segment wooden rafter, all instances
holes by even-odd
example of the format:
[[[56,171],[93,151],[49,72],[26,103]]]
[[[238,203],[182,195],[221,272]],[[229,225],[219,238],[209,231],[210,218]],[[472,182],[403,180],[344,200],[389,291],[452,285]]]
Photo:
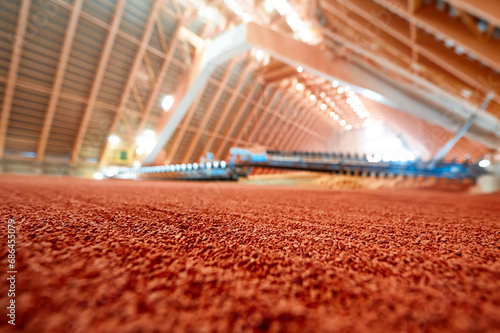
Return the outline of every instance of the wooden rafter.
[[[280,139],[277,143],[276,146],[282,149],[286,148],[290,141],[293,135],[296,131],[296,128],[290,124],[289,125],[286,132]],[[297,118],[298,123],[303,123],[304,119],[306,119],[306,115],[309,113],[305,109],[301,109],[302,111]]]
[[[158,74],[152,90],[150,94],[142,115],[140,123],[138,127],[137,133],[141,133],[144,130],[152,110],[154,106],[158,99],[158,95],[166,77],[167,71],[170,65],[175,52],[178,41],[178,30],[175,31],[170,47],[167,53],[167,57],[163,60]]]
[[[225,134],[225,139],[223,139],[221,143],[214,151],[214,157],[218,158],[222,158],[222,155],[224,152],[225,147],[230,139],[232,134],[237,126],[240,122],[246,108],[258,87],[259,87],[259,82],[256,80],[243,102],[242,105],[237,112],[228,130]]]
[[[17,78],[22,49],[29,15],[29,9],[31,2],[30,0],[22,0],[15,35],[15,40],[12,51],[8,74],[8,78],[5,90],[4,101],[3,99],[0,123],[0,158],[4,157],[3,156],[8,125]]]
[[[200,123],[199,128],[204,129],[207,125],[214,112],[222,94],[224,91],[224,89],[227,85],[235,67],[239,60],[240,59],[236,58],[231,60],[226,69],[224,75],[218,88],[215,94],[212,98],[208,106],[203,115],[203,117]],[[184,161],[192,155],[196,147],[200,142],[201,133],[195,133],[194,137],[191,141],[182,158],[181,157],[181,161]]]
[[[273,112],[265,111],[269,114],[264,125],[263,126],[259,126],[259,130],[256,137],[255,141],[262,145],[265,145],[265,140],[272,132],[274,126],[280,119],[286,121],[284,114],[284,112],[293,101],[291,97],[284,91],[284,96],[282,100],[278,103],[276,108],[274,108]]]
[[[183,137],[187,131],[190,127],[191,121],[196,111],[198,103],[201,98],[203,94],[201,92],[193,102],[190,107],[190,108],[184,117],[180,126],[178,133],[172,139],[173,141],[169,151],[167,153],[165,160],[165,164],[170,164],[172,160],[175,156],[178,150]],[[155,161],[155,163],[160,161]]]
[[[264,121],[272,114],[268,112],[269,108],[278,109],[278,111],[286,100],[286,93],[283,91],[281,91],[280,97],[275,107],[272,106],[275,98],[277,97],[277,93],[264,109],[257,122],[253,127],[247,138],[247,141],[252,142],[258,143],[258,140],[254,139],[255,135],[259,136],[262,134]]]
[[[270,136],[266,142],[266,146],[271,147],[271,148],[276,147],[278,141],[280,136],[284,135],[291,126],[292,128],[292,123],[286,124],[289,126],[284,126],[286,125],[284,119],[280,119],[277,124],[276,126],[277,130],[275,130],[274,135]],[[294,114],[295,110],[300,109],[300,103],[296,102],[295,103],[291,105],[287,113],[286,117],[290,117],[289,116]]]
[[[71,12],[62,48],[50,97],[41,134],[36,157],[37,161],[43,161],[49,136],[58,101],[59,101],[60,94],[72,46],[81,11],[83,0],[75,0]]]
[[[250,120],[251,117],[256,115],[256,114],[260,108],[262,108],[266,95],[270,87],[271,86],[266,86],[263,90],[260,96],[257,101],[254,105],[252,109],[248,112],[243,122],[246,125],[240,129],[235,138],[235,142],[237,142],[241,141],[243,137],[248,131],[252,123]],[[277,91],[278,90],[275,90],[271,93],[270,100],[273,99]],[[261,116],[263,115],[264,111],[262,111]],[[231,132],[229,132],[229,135],[231,135]]]
[[[252,66],[252,62],[248,62],[245,67],[242,71],[233,91],[232,96],[226,104],[218,119],[214,129],[213,133],[219,133],[224,122],[227,118],[230,112],[233,107],[236,100],[240,95],[242,89],[245,83],[245,78],[249,78],[251,77],[254,66]],[[215,136],[211,135],[208,140],[204,147],[208,151],[210,151],[215,140]],[[244,109],[244,104],[239,107]]]
[[[129,98],[131,90],[145,54],[154,28],[155,19],[159,9],[163,4],[165,0],[155,0],[150,12],[143,35],[142,39],[131,68],[117,107],[114,118],[108,133],[110,135],[115,133],[118,127],[122,115]],[[109,143],[106,139],[105,145],[102,151],[100,159],[101,166],[105,161],[109,148]]]
[[[123,14],[126,0],[119,0],[116,6],[112,22],[108,33],[97,69],[84,113],[73,148],[71,158],[72,163],[76,162],[85,136],[100,89],[113,46]]]

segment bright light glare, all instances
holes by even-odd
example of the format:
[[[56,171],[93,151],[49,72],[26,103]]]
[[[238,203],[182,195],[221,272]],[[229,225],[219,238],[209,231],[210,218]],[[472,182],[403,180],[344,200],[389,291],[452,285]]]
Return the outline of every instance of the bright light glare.
[[[338,120],[339,119],[339,115],[335,114],[333,118],[335,119],[333,120]]]
[[[104,177],[102,173],[98,172],[97,172],[93,174],[93,178],[97,180],[102,180]]]
[[[287,15],[291,13],[292,9],[290,4],[285,0],[274,0],[273,2],[274,6],[276,9],[280,14],[281,15]]]
[[[221,161],[220,164],[221,168],[226,168],[226,162],[225,161]]]
[[[145,151],[144,147],[140,146],[141,147],[137,147],[136,150],[136,154],[139,155],[143,155]]]
[[[332,87],[334,88],[338,87],[339,83],[336,79],[335,81],[332,82]]]
[[[485,168],[489,166],[490,166],[490,161],[485,159],[486,160],[482,160],[479,162],[479,166]]]
[[[108,139],[110,143],[115,144],[119,144],[120,142],[120,138],[116,135],[110,135]]]
[[[234,12],[239,16],[242,16],[243,14],[243,9],[237,1],[233,0],[224,0],[224,3]]]
[[[346,125],[345,129],[346,127],[346,130],[351,130],[352,129],[352,125]]]
[[[299,90],[299,91],[304,89],[304,85],[301,83],[297,83],[296,85],[296,89]]]
[[[300,73],[304,72],[303,71],[303,67],[302,66],[298,66],[297,68],[297,72]]]
[[[250,22],[251,20],[251,15],[248,13],[244,13],[242,17],[243,21],[246,23]]]
[[[144,134],[147,138],[151,138],[151,139],[155,137],[155,135],[156,135],[154,131],[150,129],[147,129]]]
[[[309,98],[310,100],[311,101],[315,101],[316,97],[316,96],[312,94],[312,96],[311,94]]]
[[[322,103],[324,104],[321,104],[320,108],[322,109],[320,110],[326,110],[327,107],[326,104]]]
[[[264,7],[266,11],[270,13],[274,10],[273,1],[271,0],[266,0],[264,4]]]
[[[338,94],[342,94],[344,92],[344,88],[343,87],[339,87],[337,90],[337,91]]]
[[[341,120],[340,123],[341,126],[345,126],[346,125],[346,121],[345,120]]]
[[[174,101],[174,97],[170,95],[167,95],[163,97],[161,104],[162,107],[165,112],[169,111],[172,106]]]
[[[116,174],[118,170],[115,168],[109,168],[105,171],[105,175],[108,177],[112,177]]]
[[[370,162],[377,163],[381,161],[382,160],[382,156],[379,154],[374,154],[376,155],[371,155],[367,156],[367,160]]]
[[[255,56],[256,60],[260,62],[264,57],[264,52],[261,50],[257,50],[255,54]]]

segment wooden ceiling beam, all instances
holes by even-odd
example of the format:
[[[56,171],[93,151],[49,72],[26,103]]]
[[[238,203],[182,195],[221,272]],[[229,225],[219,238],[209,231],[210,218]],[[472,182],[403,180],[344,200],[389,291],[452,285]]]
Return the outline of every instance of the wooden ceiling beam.
[[[279,137],[277,142],[276,145],[279,149],[285,149],[296,130],[296,127],[295,127],[290,124],[289,123],[286,131],[283,136]],[[296,117],[296,121],[305,125],[304,120],[306,119],[306,115],[307,113],[305,108],[304,108],[300,105],[302,107],[298,109],[298,116]]]
[[[111,25],[95,16],[90,14],[83,10],[80,14],[80,18],[85,20],[103,29],[108,31],[111,29]],[[135,45],[139,48],[141,44],[141,40],[138,39],[125,32],[122,30],[118,30],[118,36]],[[72,11],[72,5],[64,0],[47,0],[56,4],[62,8],[67,9],[65,10]],[[155,48],[150,45],[147,46],[147,51],[163,59],[165,55],[162,51]]]
[[[97,99],[111,53],[118,30],[122,18],[126,0],[119,0],[117,3],[112,21],[101,55],[88,99],[84,114],[80,124],[75,142],[73,146],[71,157],[71,163],[75,163],[77,161],[81,148]]]
[[[289,97],[286,91],[284,94],[285,96],[282,103],[277,105],[279,106],[268,111],[269,115],[265,123],[259,129],[257,137],[255,141],[261,145],[265,145],[266,138],[271,134],[273,129],[276,124],[280,119],[284,121],[286,119],[284,115],[286,109],[287,110],[289,106],[293,100]]]
[[[0,160],[3,156],[8,125],[16,85],[19,66],[24,41],[24,37],[26,32],[26,28],[29,16],[29,10],[31,2],[30,0],[22,0],[20,8],[14,40],[8,72],[2,107],[0,122]]]
[[[120,98],[113,121],[108,131],[108,135],[113,135],[117,131],[120,120],[130,96],[130,93],[145,54],[152,34],[154,29],[155,22],[158,11],[164,3],[164,0],[155,0],[154,4],[152,5],[148,19],[145,27],[140,45],[136,53],[134,60],[130,69],[129,74]],[[101,154],[99,164],[103,165],[106,161],[106,159],[109,149],[109,142],[107,139]]]
[[[247,79],[251,79],[254,70],[256,66],[250,60],[245,66],[241,73],[239,78],[236,84],[230,99],[226,104],[217,121],[213,131],[214,134],[218,134],[221,130],[223,125],[234,105],[237,99],[241,94],[241,90],[242,90]],[[207,152],[214,148],[214,150],[219,150],[212,147],[215,140],[215,136],[211,135],[204,147],[204,151]],[[240,109],[244,109],[245,105],[240,105]],[[218,157],[218,156],[214,154],[214,157]],[[219,146],[223,144],[222,141]]]
[[[462,46],[466,51],[472,54],[493,68],[500,70],[500,53],[496,51],[500,48],[500,42],[496,40],[484,40],[479,38],[456,18],[452,17],[445,12],[441,12],[433,6],[423,6],[412,16],[409,12],[396,12],[407,20],[414,18],[419,25],[431,30],[434,34],[438,34],[452,40],[458,45]],[[376,5],[369,0],[353,0],[348,3],[356,3],[358,8],[366,11],[375,10],[379,13],[385,8],[391,8],[388,0],[378,0]],[[481,4],[492,8],[497,5],[482,1]],[[498,11],[493,10],[494,15],[498,17]],[[464,0],[461,4],[465,4]],[[494,17],[489,18],[494,19]]]
[[[247,133],[250,127],[252,122],[250,120],[251,117],[256,115],[256,114],[261,107],[262,109],[264,98],[265,100],[266,94],[270,90],[270,86],[266,86],[262,91],[259,97],[256,102],[246,116],[242,123],[243,125],[237,133],[234,139],[236,143],[237,142],[242,141],[243,136]],[[228,151],[224,158],[228,158],[229,153],[230,149],[226,149]],[[272,99],[276,93],[276,89],[270,97]],[[231,129],[228,133],[228,137],[232,135]],[[236,127],[235,123],[232,127]],[[236,128],[233,128],[233,132],[234,130]]]
[[[198,128],[203,129],[207,126],[208,122],[214,113],[222,95],[225,90],[224,88],[226,87],[237,64],[239,59],[235,58],[236,59],[231,60],[227,67],[216,92],[207,108],[203,114],[203,117]],[[195,149],[200,143],[201,133],[197,132],[191,141],[189,145],[185,151],[181,161],[185,161],[191,157]]]
[[[484,19],[494,26],[500,26],[500,13],[498,10],[498,3],[494,1],[488,0],[446,0],[444,1],[452,5],[456,8],[462,9],[480,18]]]
[[[277,107],[273,107],[273,103],[278,95],[277,93],[274,95],[272,100],[270,100],[266,107],[262,110],[262,113],[259,117],[257,122],[253,126],[247,138],[247,141],[252,142],[258,143],[258,140],[254,139],[255,135],[259,136],[262,133],[264,121],[271,116],[271,112],[269,112],[269,109],[280,109],[282,105],[286,100],[286,92],[282,91],[278,100],[276,104]]]
[[[62,86],[73,42],[81,11],[83,0],[75,0],[75,1],[70,12],[70,16],[61,52],[59,59],[55,77],[48,105],[37,151],[36,161],[43,161],[51,128]]]
[[[293,123],[287,123],[283,120],[285,119],[282,119],[278,120],[274,130],[272,134],[267,138],[269,139],[265,142],[265,146],[272,148],[275,148],[280,135],[284,135],[288,129],[292,126]],[[300,103],[296,102],[295,103],[291,105],[288,109],[288,111],[285,116],[286,118],[290,117],[290,114],[294,114],[295,110],[300,109]]]
[[[241,106],[238,110],[228,130],[225,134],[225,139],[223,139],[221,143],[214,151],[214,156],[221,158],[225,152],[224,150],[234,131],[236,127],[240,122],[243,115],[249,103],[259,86],[259,83],[256,79],[252,87],[251,87]]]

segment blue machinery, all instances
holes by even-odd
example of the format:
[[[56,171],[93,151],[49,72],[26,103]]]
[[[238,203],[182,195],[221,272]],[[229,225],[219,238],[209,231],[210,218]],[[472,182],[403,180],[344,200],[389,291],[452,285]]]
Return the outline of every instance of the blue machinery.
[[[232,148],[230,162],[220,161],[215,161],[209,156],[208,160],[203,159],[200,163],[153,166],[122,170],[114,178],[162,179],[185,180],[236,180],[240,177],[245,177],[250,174],[252,167],[270,168],[311,171],[339,174],[382,177],[400,175],[406,177],[430,177],[460,180],[470,180],[474,182],[478,177],[487,172],[476,163],[463,163],[438,161],[426,162],[417,160],[413,161],[377,161],[364,155],[339,154],[329,153],[266,150],[256,151],[250,149]]]

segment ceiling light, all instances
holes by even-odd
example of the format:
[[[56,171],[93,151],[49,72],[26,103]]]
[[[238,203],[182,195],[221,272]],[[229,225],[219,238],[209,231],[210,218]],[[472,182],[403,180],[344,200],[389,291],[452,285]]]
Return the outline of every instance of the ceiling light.
[[[301,83],[297,83],[296,85],[296,89],[299,90],[303,90],[304,89],[304,85]]]
[[[346,92],[349,92],[351,90],[350,86],[346,86],[345,89]]]
[[[323,103],[323,105],[322,103],[320,107],[322,110],[326,110],[327,106],[327,105]]]
[[[276,9],[280,14],[281,15],[287,15],[291,13],[292,9],[291,5],[285,0],[274,0],[273,3],[273,4]]]
[[[110,137],[109,135],[108,141],[113,144],[119,144],[120,142],[120,138],[116,135],[111,135]]]
[[[316,97],[314,94],[313,94],[309,96],[310,101],[315,101]]]
[[[300,73],[304,72],[303,71],[303,67],[302,66],[298,66],[297,68],[297,72]]]
[[[339,118],[339,117],[336,113],[334,116],[334,120],[338,120]]]
[[[332,111],[331,113],[330,111],[330,116],[333,118],[335,115],[336,114]]]
[[[332,87],[334,88],[338,87],[339,83],[336,79],[335,81],[332,82]]]
[[[243,21],[246,23],[250,22],[251,20],[251,15],[248,13],[244,13],[242,17]]]
[[[350,98],[347,98],[346,101],[347,104],[350,104],[354,101]]]
[[[104,177],[102,173],[98,172],[97,172],[93,174],[93,178],[97,180],[102,180]]]
[[[346,125],[346,121],[345,120],[341,120],[340,123],[341,126],[345,126]]]
[[[140,168],[141,166],[141,162],[139,161],[134,161],[133,166],[135,168]]]
[[[326,97],[325,101],[328,103],[332,100],[331,99],[330,97]]]
[[[345,129],[346,127],[346,130],[351,130],[352,128],[353,127],[349,124],[350,125],[346,125]]]
[[[156,135],[154,131],[150,129],[146,129],[148,130],[145,130],[144,135],[149,138],[153,139],[155,136]]]
[[[141,155],[144,154],[145,150],[144,147],[140,146],[141,147],[137,147],[136,152],[137,155]]]
[[[161,104],[162,107],[165,112],[169,111],[172,106],[174,101],[174,97],[170,95],[167,95],[163,97]]]
[[[482,159],[479,163],[479,166],[485,168],[489,166],[490,166],[490,161],[485,159],[483,161]]]
[[[255,56],[256,60],[260,62],[264,57],[264,52],[261,50],[257,50],[255,54]]]
[[[350,97],[354,97],[355,93],[354,91],[349,91],[348,96]]]
[[[321,98],[325,98],[326,97],[326,93],[325,92],[321,92],[320,95]]]
[[[339,87],[337,91],[339,93],[337,94],[342,94],[344,92],[344,88],[343,87]]]
[[[271,0],[266,0],[264,4],[264,7],[267,12],[270,13],[274,10],[273,1]]]

